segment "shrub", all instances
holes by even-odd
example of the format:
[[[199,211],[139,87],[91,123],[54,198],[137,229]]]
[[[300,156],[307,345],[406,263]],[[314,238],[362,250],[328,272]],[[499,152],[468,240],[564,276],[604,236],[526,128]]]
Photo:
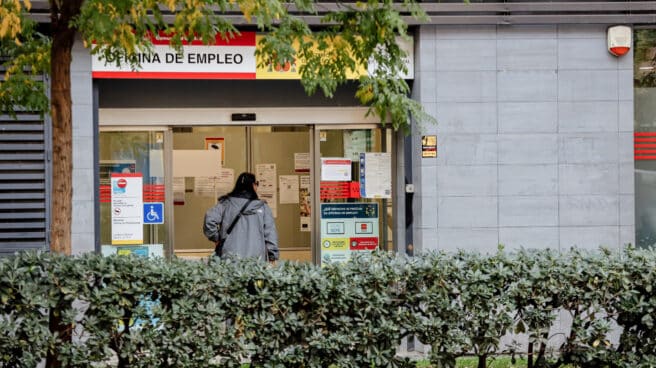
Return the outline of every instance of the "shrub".
[[[121,367],[240,367],[245,360],[253,367],[409,367],[415,364],[395,354],[402,338],[412,335],[430,347],[429,363],[437,367],[454,367],[459,356],[476,355],[479,368],[485,368],[489,357],[504,351],[500,341],[505,334],[526,333],[527,341],[512,351],[526,357],[528,367],[651,367],[656,363],[656,331],[654,327],[656,257],[652,251],[627,248],[624,252],[542,251],[497,252],[491,256],[472,253],[431,253],[409,258],[383,253],[356,257],[346,263],[317,266],[303,263],[281,262],[275,266],[254,260],[223,260],[207,264],[174,259],[169,261],[132,257],[88,255],[71,258],[44,253],[22,253],[0,261],[0,298],[3,316],[0,320],[0,367],[34,367],[45,359],[47,367],[99,367],[113,365]],[[557,316],[564,314],[571,316],[571,324],[553,334]]]

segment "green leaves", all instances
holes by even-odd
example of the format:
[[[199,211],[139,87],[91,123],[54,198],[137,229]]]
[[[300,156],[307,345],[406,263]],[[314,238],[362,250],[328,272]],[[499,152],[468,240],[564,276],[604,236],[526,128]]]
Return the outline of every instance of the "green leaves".
[[[407,25],[401,16],[402,11],[424,20],[425,14],[414,0],[399,2],[371,0],[365,3],[341,3],[339,7],[322,15],[322,27],[312,27],[304,21],[303,16],[318,14],[313,1],[299,0],[294,2],[297,13],[288,12],[288,4],[275,0],[151,0],[147,1],[131,0],[120,1],[86,0],[82,6],[80,14],[73,23],[93,53],[110,63],[139,68],[137,53],[149,52],[152,48],[151,36],[161,32],[170,38],[172,46],[179,52],[183,42],[199,39],[206,44],[213,43],[217,34],[226,39],[239,32],[227,14],[240,13],[246,23],[253,23],[264,36],[256,52],[260,65],[285,65],[298,62],[301,81],[308,95],[320,91],[329,99],[340,86],[353,80],[358,81],[357,98],[365,105],[370,107],[369,114],[378,115],[382,124],[391,123],[395,129],[403,129],[409,133],[411,118],[418,122],[435,122],[434,118],[426,114],[420,104],[410,98],[408,85],[402,75],[407,71],[404,60],[407,55],[399,46],[398,40],[407,36]]]
[[[318,367],[411,366],[395,354],[402,337],[412,335],[431,347],[429,359],[436,366],[451,367],[458,357],[473,352],[483,358],[501,351],[500,340],[518,333],[527,335],[526,343],[534,345],[535,364],[594,366],[646,367],[656,359],[655,293],[646,289],[654,283],[656,256],[650,251],[628,249],[622,254],[575,251],[561,254],[548,250],[484,255],[472,253],[429,253],[411,259],[383,253],[353,258],[350,262],[319,267],[309,264],[280,262],[276,267],[254,260],[221,260],[210,265],[178,260],[165,261],[131,257],[65,257],[49,254],[25,253],[0,261],[0,314],[0,366],[34,366],[51,352],[66,366],[104,366],[115,356],[120,366],[149,367],[239,367],[245,357],[252,367]],[[559,332],[557,342],[550,333],[556,317],[569,313],[572,322]],[[521,343],[510,346],[514,354],[525,354]],[[51,329],[55,320],[62,329]]]

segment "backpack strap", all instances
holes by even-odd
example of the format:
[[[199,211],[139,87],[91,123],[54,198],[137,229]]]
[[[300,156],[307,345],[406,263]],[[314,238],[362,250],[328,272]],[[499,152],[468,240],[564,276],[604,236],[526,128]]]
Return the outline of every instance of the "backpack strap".
[[[229,235],[232,231],[237,222],[240,218],[243,213],[243,212],[247,207],[253,200],[254,199],[249,199],[242,207],[239,212],[226,231],[227,235]]]

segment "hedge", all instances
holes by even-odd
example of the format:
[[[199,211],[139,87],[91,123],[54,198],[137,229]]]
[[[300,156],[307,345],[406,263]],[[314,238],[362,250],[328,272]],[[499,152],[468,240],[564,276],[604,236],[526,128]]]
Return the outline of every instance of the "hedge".
[[[527,356],[529,367],[656,367],[655,291],[656,253],[628,248],[622,251],[536,251],[500,252],[490,255],[471,253],[429,253],[409,258],[382,252],[355,258],[345,263],[317,266],[305,263],[281,262],[274,266],[254,260],[223,260],[207,264],[195,261],[151,259],[129,256],[104,257],[97,255],[68,257],[45,253],[22,253],[0,261],[0,367],[34,367],[45,361],[46,367],[238,367],[247,361],[251,367],[410,367],[416,364],[396,354],[402,338],[412,336],[430,347],[427,357],[433,367],[454,367],[457,357],[472,355],[479,357],[479,368],[485,367],[487,357],[500,353]],[[515,344],[501,344],[503,337],[522,340]],[[572,317],[568,326],[561,327],[563,314]]]

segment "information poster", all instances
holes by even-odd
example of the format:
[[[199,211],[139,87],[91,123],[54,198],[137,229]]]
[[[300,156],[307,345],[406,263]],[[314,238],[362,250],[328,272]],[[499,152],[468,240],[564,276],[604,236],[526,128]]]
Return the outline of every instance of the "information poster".
[[[433,158],[437,157],[437,135],[426,135],[422,137],[422,158]]]
[[[391,198],[391,153],[360,153],[360,196],[363,198]]]
[[[345,157],[349,158],[354,161],[358,161],[360,153],[369,151],[371,147],[371,130],[347,130],[343,132],[343,145]]]
[[[145,244],[143,245],[101,245],[101,253],[103,256],[120,255],[133,255],[152,258],[164,258],[164,251],[163,244]]]
[[[379,242],[379,212],[377,203],[322,203],[321,208],[321,263],[346,261],[356,252],[370,252],[378,248]]]
[[[294,153],[294,164],[295,172],[310,172],[310,164],[311,166],[310,158],[310,154],[308,153]]]
[[[279,175],[280,200],[280,204],[294,204],[299,203],[299,175]]]
[[[227,194],[233,189],[235,182],[234,173],[234,169],[228,168],[222,168],[220,171],[220,175],[217,183],[217,198]]]
[[[223,167],[225,163],[225,141],[223,137],[205,137],[205,150],[218,150],[220,153],[220,157],[221,167]]]
[[[269,163],[265,164],[256,164],[256,177],[259,183],[257,193],[260,198],[265,201],[271,209],[274,217],[277,217],[277,168],[275,163]]]
[[[321,158],[321,181],[351,181],[351,162],[352,162],[350,158]]]
[[[300,231],[305,232],[311,231],[311,214],[310,181],[310,176],[300,176],[299,198],[300,208]]]
[[[141,173],[111,173],[111,206],[112,236],[111,240],[113,245],[126,244],[143,244],[143,179]]]
[[[185,205],[185,189],[186,191],[185,178],[183,177],[173,177],[173,189],[174,205]]]
[[[219,177],[212,177],[200,176],[194,178],[194,191],[196,195],[206,197],[211,197],[215,198],[217,197],[216,193],[216,189],[218,185]]]

